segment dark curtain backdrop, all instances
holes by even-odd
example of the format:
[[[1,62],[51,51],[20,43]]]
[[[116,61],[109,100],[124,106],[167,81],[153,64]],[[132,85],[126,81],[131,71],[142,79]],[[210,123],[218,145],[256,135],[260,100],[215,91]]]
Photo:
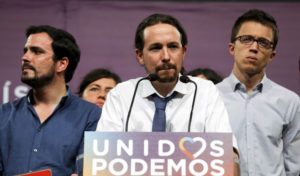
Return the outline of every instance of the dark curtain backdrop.
[[[228,76],[232,70],[233,59],[228,50],[231,28],[236,18],[249,9],[254,8],[265,10],[274,16],[277,20],[280,31],[279,42],[277,48],[277,55],[267,67],[267,76],[276,82],[300,94],[300,75],[298,75],[300,51],[300,2],[196,2],[192,1],[188,2],[180,1],[173,2],[169,1],[112,1],[90,0],[0,0],[0,74],[0,103],[6,102],[26,94],[29,88],[20,82],[21,59],[26,38],[24,32],[29,25],[49,24],[59,28],[65,29],[73,34],[77,40],[82,52],[81,60],[73,78],[69,85],[73,92],[77,91],[78,84],[84,75],[92,69],[99,67],[110,69],[120,75],[123,80],[146,75],[144,69],[137,63],[134,52],[134,36],[137,25],[144,18],[153,13],[166,13],[174,16],[179,19],[185,28],[188,35],[188,53],[185,59],[185,68],[189,70],[199,67],[211,67],[223,76]]]

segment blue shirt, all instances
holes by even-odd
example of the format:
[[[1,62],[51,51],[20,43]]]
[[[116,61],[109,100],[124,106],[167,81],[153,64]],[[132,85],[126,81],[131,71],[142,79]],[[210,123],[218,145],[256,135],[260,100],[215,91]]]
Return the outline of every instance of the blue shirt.
[[[268,79],[265,74],[260,83],[248,94],[245,85],[240,82],[233,73],[217,85],[220,91],[229,114],[230,122],[238,143],[240,158],[241,176],[283,176],[287,175],[292,176],[298,176],[300,172],[300,103],[299,96],[293,92],[283,87]]]
[[[0,175],[6,176],[10,176],[27,172],[49,168],[52,170],[52,175],[57,176],[68,176],[79,171],[76,170],[76,157],[83,154],[83,143],[84,131],[94,131],[101,114],[101,109],[97,106],[81,99],[71,93],[69,88],[67,95],[63,97],[51,116],[41,124],[36,112],[30,102],[31,92],[27,96],[12,102],[6,104],[0,105]]]

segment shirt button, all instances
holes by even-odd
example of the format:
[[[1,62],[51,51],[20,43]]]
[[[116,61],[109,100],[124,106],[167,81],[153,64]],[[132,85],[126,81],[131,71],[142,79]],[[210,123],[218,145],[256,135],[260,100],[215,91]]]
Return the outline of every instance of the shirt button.
[[[38,128],[38,132],[42,131],[41,130],[41,128]]]
[[[36,152],[39,150],[37,149],[32,150],[35,152]]]

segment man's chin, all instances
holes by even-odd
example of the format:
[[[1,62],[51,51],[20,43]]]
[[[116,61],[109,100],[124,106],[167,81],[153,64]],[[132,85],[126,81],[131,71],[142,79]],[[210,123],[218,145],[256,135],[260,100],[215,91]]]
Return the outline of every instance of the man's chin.
[[[33,86],[34,86],[36,81],[32,78],[24,77],[22,77],[21,80],[22,82],[32,87]]]
[[[264,70],[263,69],[259,69],[255,67],[247,67],[249,68],[245,68],[244,71],[249,75],[255,75],[260,73]]]
[[[171,76],[159,76],[158,81],[164,83],[173,82],[177,80],[177,75],[173,75]]]
[[[178,72],[177,74],[176,69],[168,69],[166,70],[160,70],[156,72],[156,73],[158,77],[158,81],[164,83],[172,82],[176,81],[178,77]]]

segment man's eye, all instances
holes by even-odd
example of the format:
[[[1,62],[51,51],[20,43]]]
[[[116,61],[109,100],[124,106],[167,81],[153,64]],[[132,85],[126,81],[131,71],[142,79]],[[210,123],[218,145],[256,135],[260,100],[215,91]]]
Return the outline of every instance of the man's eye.
[[[258,43],[260,43],[262,45],[266,46],[270,44],[270,42],[265,39],[261,38],[259,40],[258,38]]]
[[[154,47],[150,48],[150,50],[158,50],[162,48],[159,47]]]
[[[36,54],[40,54],[44,52],[43,51],[39,49],[32,49],[32,52]]]
[[[252,42],[253,41],[253,37],[251,36],[245,36],[241,38],[241,41],[244,42]]]
[[[178,48],[178,46],[176,45],[173,45],[169,46],[169,48]]]

